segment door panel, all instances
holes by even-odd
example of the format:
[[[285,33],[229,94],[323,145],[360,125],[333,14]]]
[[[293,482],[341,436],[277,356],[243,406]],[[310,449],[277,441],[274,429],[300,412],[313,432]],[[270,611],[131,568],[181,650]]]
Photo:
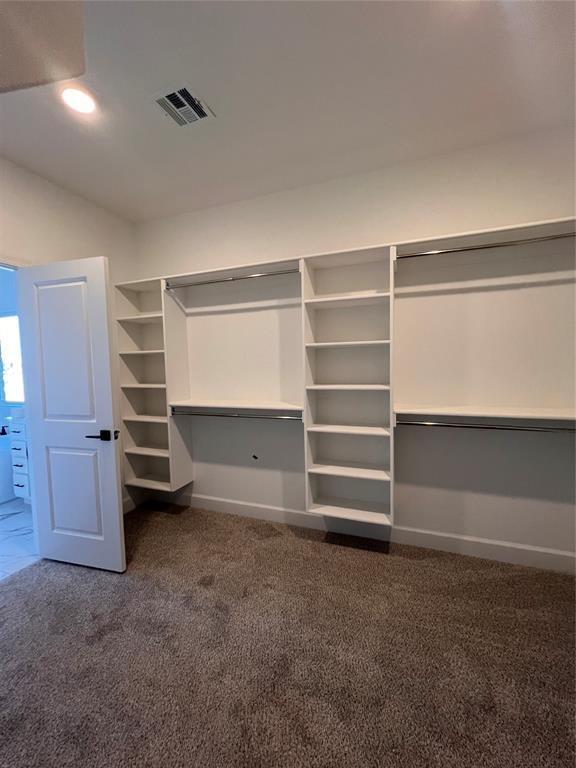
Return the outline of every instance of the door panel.
[[[87,283],[83,280],[79,281],[37,285],[37,293],[41,371],[43,376],[44,404],[45,417],[51,419],[93,419],[95,410],[92,383],[92,366],[90,336],[87,308]],[[66,387],[62,386],[62,373],[66,370]]]
[[[52,530],[61,533],[72,533],[77,535],[102,538],[102,516],[99,501],[101,495],[98,451],[48,447],[48,476],[51,493],[51,514]]]
[[[24,375],[27,403],[31,491],[40,555],[49,558],[117,571],[125,570],[125,559],[118,448],[116,441],[95,439],[103,429],[113,433],[117,423],[111,359],[109,307],[106,258],[94,258],[55,263],[19,270],[19,282]]]

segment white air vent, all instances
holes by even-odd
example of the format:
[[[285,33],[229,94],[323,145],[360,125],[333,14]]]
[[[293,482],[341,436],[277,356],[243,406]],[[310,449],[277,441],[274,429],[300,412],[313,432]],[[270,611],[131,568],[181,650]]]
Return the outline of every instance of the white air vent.
[[[157,99],[156,102],[159,105],[166,115],[173,119],[178,125],[182,126],[193,123],[211,116],[212,114],[208,107],[202,103],[198,98],[194,97],[186,87],[183,87]]]

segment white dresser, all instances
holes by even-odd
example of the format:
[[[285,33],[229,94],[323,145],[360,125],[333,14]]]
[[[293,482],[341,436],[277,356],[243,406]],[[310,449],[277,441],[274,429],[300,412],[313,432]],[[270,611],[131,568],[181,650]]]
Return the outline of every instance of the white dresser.
[[[14,409],[10,418],[9,423],[11,447],[11,453],[13,476],[13,486],[15,495],[29,501],[30,497],[27,433],[26,421],[23,413],[23,409]]]

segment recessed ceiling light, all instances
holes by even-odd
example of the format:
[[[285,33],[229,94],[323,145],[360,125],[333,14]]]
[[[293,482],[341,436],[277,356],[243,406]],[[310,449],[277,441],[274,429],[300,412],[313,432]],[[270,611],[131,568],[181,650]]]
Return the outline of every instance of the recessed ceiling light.
[[[96,108],[96,101],[86,92],[76,88],[67,88],[62,91],[61,96],[67,106],[76,111],[84,114],[88,114],[94,112]]]

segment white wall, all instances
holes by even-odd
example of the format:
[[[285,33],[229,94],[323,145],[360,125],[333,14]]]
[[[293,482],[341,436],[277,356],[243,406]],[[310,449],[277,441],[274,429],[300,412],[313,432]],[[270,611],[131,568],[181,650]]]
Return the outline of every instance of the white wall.
[[[245,201],[240,203],[143,223],[137,229],[137,273],[143,277],[349,248],[435,236],[457,232],[525,223],[529,221],[570,216],[574,210],[574,158],[573,135],[571,131],[556,131],[543,134],[399,165],[391,168]]]
[[[133,225],[90,202],[0,157],[0,262],[21,266],[25,266],[63,260],[97,256],[109,257],[110,273],[113,281],[128,279],[132,273],[135,240]]]
[[[24,266],[54,261],[95,256],[107,256],[110,260],[111,273],[115,281],[130,278],[134,254],[134,230],[133,225],[74,194],[0,157],[0,261]]]
[[[514,225],[574,215],[574,141],[571,131],[556,131],[437,157],[366,174],[250,200],[241,203],[144,223],[137,227],[137,262],[134,277],[156,276],[299,255]],[[549,567],[568,568],[574,542],[573,485],[570,469],[573,440],[540,440],[548,457],[546,465],[538,463],[539,447],[521,454],[530,458],[523,464],[515,463],[486,483],[486,475],[494,471],[494,456],[503,458],[523,436],[501,432],[489,439],[492,462],[481,463],[483,442],[478,430],[435,430],[426,434],[403,427],[397,445],[398,476],[397,517],[403,529],[397,533],[403,541]],[[196,441],[194,458],[198,469],[210,465],[209,486],[200,470],[194,487],[195,501],[205,506],[278,519],[276,507],[283,508],[286,498],[298,499],[294,485],[304,481],[300,473],[287,470],[276,494],[246,469],[245,483],[238,479],[239,461],[216,456],[212,442],[205,458],[201,441]],[[266,450],[265,440],[259,445],[252,425],[235,424],[232,443],[250,451]],[[434,478],[425,473],[427,450],[447,457]],[[240,505],[225,497],[231,473],[243,491]],[[451,466],[458,457],[460,479],[456,484]],[[548,477],[540,486],[529,481],[543,473]],[[299,465],[296,455],[284,459],[292,469]],[[284,515],[284,519],[298,520],[298,516]]]

